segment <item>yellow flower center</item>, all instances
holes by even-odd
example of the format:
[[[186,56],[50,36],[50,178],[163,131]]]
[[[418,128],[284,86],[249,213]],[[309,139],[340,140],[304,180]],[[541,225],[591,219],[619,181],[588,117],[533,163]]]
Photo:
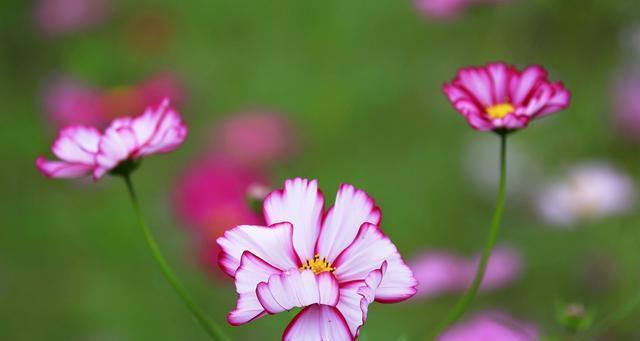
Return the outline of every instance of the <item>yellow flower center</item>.
[[[316,274],[324,272],[333,272],[337,269],[331,266],[331,263],[326,260],[326,257],[321,258],[316,254],[311,260],[307,260],[300,268],[301,271],[306,270],[312,270]]]
[[[504,117],[508,114],[514,112],[515,109],[512,104],[508,103],[500,103],[502,104],[497,104],[486,108],[486,112],[489,116],[490,118],[495,119],[503,118]]]

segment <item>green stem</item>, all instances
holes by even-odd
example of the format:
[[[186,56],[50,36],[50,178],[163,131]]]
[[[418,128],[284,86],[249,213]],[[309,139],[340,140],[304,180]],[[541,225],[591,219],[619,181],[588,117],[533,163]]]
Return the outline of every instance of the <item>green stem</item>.
[[[598,333],[604,331],[612,326],[616,323],[622,320],[634,311],[640,304],[640,291],[635,296],[631,298],[628,302],[619,309],[603,319],[598,323],[593,326],[592,333]]]
[[[142,231],[146,242],[154,258],[158,264],[164,276],[184,303],[189,310],[213,340],[229,340],[218,326],[211,322],[205,314],[194,302],[189,296],[185,289],[176,277],[163,256],[150,230],[142,217],[137,196],[135,191],[129,174],[124,174],[123,177],[126,183],[127,187],[132,203],[135,215],[139,225]]]
[[[496,241],[500,228],[502,220],[506,195],[506,143],[507,133],[500,133],[500,175],[498,196],[491,226],[489,231],[489,235],[484,247],[481,259],[471,286],[463,296],[458,301],[447,317],[435,330],[437,335],[449,326],[454,323],[462,317],[475,297],[481,285],[489,259],[492,250]]]

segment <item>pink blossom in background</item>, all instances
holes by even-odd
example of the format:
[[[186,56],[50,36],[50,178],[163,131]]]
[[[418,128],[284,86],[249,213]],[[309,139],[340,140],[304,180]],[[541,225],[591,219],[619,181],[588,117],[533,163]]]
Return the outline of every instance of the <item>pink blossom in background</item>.
[[[426,298],[444,294],[462,294],[470,287],[476,272],[480,257],[469,259],[452,252],[444,251],[427,251],[415,257],[410,261],[409,265],[419,283],[416,296]],[[490,257],[480,289],[481,292],[493,291],[508,286],[517,280],[521,274],[522,262],[520,254],[513,248],[504,246],[495,247]]]
[[[126,116],[131,116],[143,111],[146,107],[160,105],[164,98],[171,98],[174,106],[179,107],[183,104],[186,96],[185,87],[179,76],[170,72],[162,72],[150,76],[137,85],[99,88],[69,76],[58,76],[45,83],[43,94],[43,109],[49,121],[58,129],[70,125],[85,125],[94,126],[101,129],[105,127],[115,118]]]
[[[451,327],[435,339],[438,341],[537,341],[540,337],[538,327],[534,324],[530,322],[524,322],[516,320],[512,317],[502,312],[492,311],[494,312],[486,312],[474,315],[466,321],[457,324]]]
[[[614,117],[617,130],[627,139],[636,143],[640,143],[640,71],[629,71],[626,75],[618,80],[615,85],[613,95],[614,101]]]
[[[161,105],[147,108],[143,114],[133,118],[129,117],[117,118],[102,134],[97,128],[75,125],[61,130],[52,147],[52,153],[62,161],[48,161],[41,155],[36,161],[36,166],[43,175],[53,178],[68,178],[81,177],[89,174],[93,175],[94,181],[100,178],[107,172],[114,171],[121,165],[128,161],[134,162],[145,156],[157,153],[164,153],[169,152],[180,146],[186,137],[187,129],[183,123],[179,114],[169,106],[169,101],[165,100]]]
[[[109,14],[109,1],[105,0],[37,0],[33,12],[33,16],[35,24],[40,31],[45,35],[50,36],[58,36],[82,31],[96,26],[104,22]]]
[[[261,215],[252,211],[248,202],[248,197],[261,195],[254,188],[265,187],[266,177],[261,171],[247,169],[232,162],[222,154],[210,158],[196,161],[185,169],[178,178],[173,192],[172,199],[176,214],[180,221],[192,230],[201,260],[206,267],[211,270],[216,270],[219,250],[215,240],[227,230],[241,224],[264,225],[264,221]],[[258,200],[264,199],[266,193],[262,192],[262,197]]]
[[[390,303],[406,300],[415,294],[416,281],[412,273],[389,238],[385,236],[379,227],[381,212],[372,199],[363,191],[346,184],[340,186],[334,206],[324,213],[324,197],[318,189],[316,181],[297,178],[285,182],[283,189],[272,192],[264,201],[263,210],[267,226],[240,225],[228,231],[217,241],[222,250],[218,261],[224,272],[234,278],[238,295],[237,306],[227,317],[231,325],[245,324],[268,314],[275,314],[298,307],[303,308],[285,330],[282,340],[327,340],[338,341],[355,339],[366,319],[369,305],[374,301]]]
[[[430,19],[446,21],[455,19],[462,15],[468,8],[477,5],[498,5],[513,2],[513,0],[414,0],[415,7],[421,14]]]
[[[70,125],[86,125],[99,127],[106,123],[106,112],[100,90],[93,88],[79,80],[68,77],[60,76],[50,80],[45,83],[43,98],[44,110],[47,114],[48,119],[57,127],[64,127]]]
[[[537,195],[537,206],[540,216],[550,225],[561,227],[570,227],[580,222],[628,212],[633,208],[635,200],[635,185],[630,177],[614,167],[604,162],[590,162],[573,167],[564,178],[549,184]]]
[[[291,155],[295,148],[295,136],[292,124],[282,116],[273,112],[259,111],[251,111],[231,116],[220,123],[215,134],[214,148],[223,152],[239,163],[251,167],[261,167],[277,161],[281,161]]]
[[[568,107],[570,95],[561,82],[551,83],[544,68],[536,65],[527,67],[522,71],[504,63],[491,63],[485,66],[461,68],[451,82],[444,85],[443,90],[451,103],[457,111],[464,116],[472,128],[479,131],[512,131],[525,128],[532,119],[543,117],[564,109]]]

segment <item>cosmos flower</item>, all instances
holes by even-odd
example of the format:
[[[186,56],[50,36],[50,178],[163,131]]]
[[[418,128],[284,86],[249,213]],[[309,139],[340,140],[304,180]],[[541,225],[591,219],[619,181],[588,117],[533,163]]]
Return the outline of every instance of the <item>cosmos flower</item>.
[[[227,230],[242,223],[253,225],[264,225],[264,219],[250,208],[248,197],[257,200],[261,203],[268,193],[260,193],[255,189],[264,187],[267,176],[258,170],[248,169],[236,164],[223,154],[196,161],[187,167],[178,178],[173,193],[173,204],[177,216],[184,226],[190,227],[201,260],[207,268],[214,271],[218,269],[217,264],[217,258],[220,250],[215,240]]]
[[[398,302],[410,298],[415,292],[416,280],[391,241],[382,232],[379,226],[381,215],[379,209],[365,192],[350,185],[342,185],[338,192],[335,205],[324,214],[324,199],[317,187],[317,181],[297,178],[285,182],[283,190],[274,191],[265,199],[263,209],[267,226],[242,225],[226,232],[218,241],[222,251],[219,258],[221,268],[235,280],[238,299],[236,309],[229,314],[228,321],[233,325],[241,325],[268,314],[274,314],[297,307],[303,308],[284,331],[283,340],[352,340],[357,337],[360,329],[366,319],[369,304],[375,301],[386,303]]]
[[[43,94],[43,109],[48,121],[56,128],[66,127],[70,125],[84,125],[93,126],[100,129],[105,128],[114,118],[131,115],[143,111],[146,107],[160,105],[165,98],[171,98],[174,106],[180,107],[185,98],[185,87],[178,76],[169,72],[163,72],[152,75],[138,84],[105,88],[99,88],[77,78],[67,75],[57,75],[45,83]]]
[[[538,195],[537,201],[539,213],[545,221],[552,225],[569,227],[584,220],[591,220],[605,216],[627,212],[633,207],[635,196],[634,184],[631,178],[605,162],[591,162],[578,165],[571,169],[565,179],[549,184]]]
[[[165,100],[162,104],[154,108],[150,107],[141,115],[134,118],[125,117],[114,120],[108,128],[101,134],[95,127],[73,126],[61,130],[52,147],[52,152],[62,161],[48,161],[42,155],[37,159],[36,165],[43,175],[54,178],[71,178],[92,174],[96,181],[109,171],[118,172],[120,167],[134,167],[141,157],[153,154],[170,152],[182,144],[187,134],[187,130],[178,113],[169,107],[169,101]]]
[[[261,167],[278,160],[282,160],[292,154],[295,143],[295,138],[292,124],[282,116],[273,112],[261,111],[251,111],[232,116],[220,123],[214,136],[216,149],[228,155],[240,164],[250,167]]]
[[[538,329],[534,324],[527,322],[521,322],[514,319],[506,314],[499,312],[486,312],[473,316],[468,320],[453,326],[435,339],[438,341],[483,341],[487,340],[504,341],[534,341],[539,339],[539,333]]]
[[[455,77],[451,82],[444,85],[443,89],[449,100],[458,111],[465,117],[472,128],[479,131],[489,131],[508,132],[526,127],[531,119],[542,117],[566,108],[569,104],[570,93],[563,87],[561,82],[549,83],[546,70],[539,66],[530,66],[521,71],[504,63],[492,63],[482,67],[472,67],[460,69]]]
[[[457,294],[465,292],[470,286],[473,280],[480,257],[468,259],[454,253],[446,251],[428,251],[419,255],[412,260],[409,265],[419,283],[416,296],[426,298],[448,293]],[[496,290],[511,284],[520,276],[522,265],[522,261],[519,253],[511,247],[502,246],[496,248],[492,253],[489,259],[486,272],[479,290],[484,292]]]
[[[76,32],[96,26],[103,22],[109,14],[109,1],[105,0],[39,0],[35,5],[33,13],[35,24],[42,33],[48,36],[58,36]]]
[[[66,76],[58,76],[46,82],[43,95],[43,106],[49,120],[55,127],[65,127],[71,125],[101,126],[105,122],[106,112],[100,90],[94,88],[79,80]]]

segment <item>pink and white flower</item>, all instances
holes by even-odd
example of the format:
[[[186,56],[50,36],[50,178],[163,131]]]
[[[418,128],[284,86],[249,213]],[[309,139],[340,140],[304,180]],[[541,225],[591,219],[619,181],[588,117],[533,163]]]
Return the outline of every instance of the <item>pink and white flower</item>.
[[[569,104],[570,95],[561,82],[553,83],[548,81],[546,69],[536,65],[528,67],[521,71],[504,63],[491,63],[483,67],[471,67],[460,69],[453,80],[443,86],[443,90],[451,103],[467,120],[473,129],[480,131],[496,131],[507,132],[527,127],[530,120],[548,115],[566,108]]]
[[[62,130],[53,144],[52,151],[61,161],[48,161],[42,156],[37,159],[36,164],[38,169],[47,177],[60,178],[70,178],[93,174],[95,181],[106,173],[115,169],[127,161],[135,162],[145,155],[170,152],[183,143],[187,133],[187,128],[182,122],[180,115],[169,106],[169,101],[167,100],[155,108],[149,108],[141,115],[134,118],[128,117],[118,118],[101,134],[96,128],[81,126],[72,126]]]
[[[334,206],[324,213],[324,199],[314,180],[296,178],[285,182],[283,189],[272,192],[264,201],[263,210],[267,226],[239,226],[227,232],[217,241],[222,250],[219,258],[220,268],[235,279],[238,296],[237,307],[227,316],[231,325],[241,325],[268,314],[274,314],[298,307],[303,308],[284,331],[283,340],[354,340],[366,319],[369,304],[374,301],[390,303],[406,300],[415,294],[417,282],[395,246],[379,227],[381,216],[380,210],[365,192],[347,184],[340,186]]]
[[[542,218],[551,225],[562,227],[570,227],[579,222],[627,212],[633,208],[636,195],[634,183],[631,177],[609,164],[600,161],[586,163],[576,166],[569,171],[566,178],[552,183],[544,187],[537,196],[538,211]]]
[[[539,340],[540,337],[538,328],[535,324],[528,322],[521,322],[502,312],[493,311],[481,313],[474,316],[467,321],[455,325],[436,338],[437,341],[486,341],[490,340],[494,341],[532,341]]]

